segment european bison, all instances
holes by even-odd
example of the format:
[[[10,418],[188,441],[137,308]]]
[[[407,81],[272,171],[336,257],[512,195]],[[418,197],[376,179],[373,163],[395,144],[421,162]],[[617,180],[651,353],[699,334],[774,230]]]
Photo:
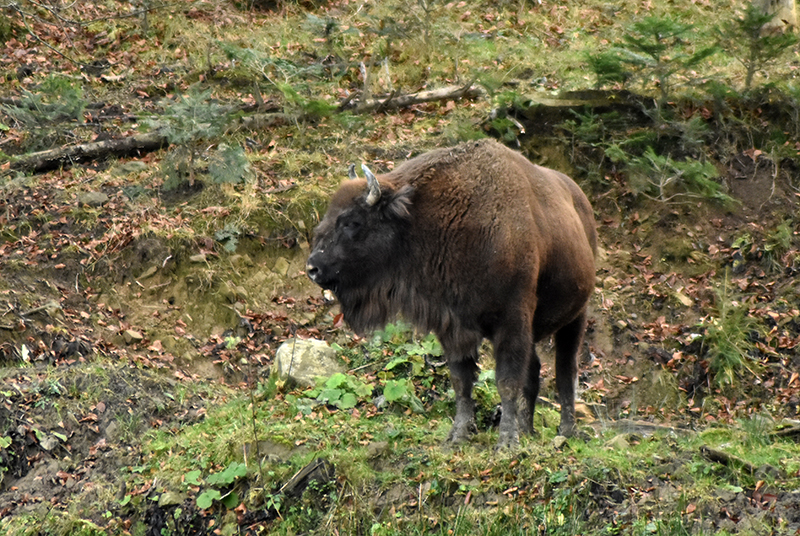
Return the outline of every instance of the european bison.
[[[572,435],[575,427],[574,400],[577,381],[577,355],[585,329],[587,303],[595,283],[596,232],[591,205],[576,183],[562,173],[532,164],[521,155],[494,141],[482,140],[426,153],[377,178],[363,165],[367,179],[347,180],[333,196],[328,211],[316,229],[312,251],[307,262],[307,274],[318,285],[333,292],[339,300],[345,320],[360,334],[383,326],[398,313],[422,330],[435,332],[442,344],[456,397],[456,416],[447,441],[460,442],[476,431],[471,393],[476,376],[479,343],[487,337],[494,345],[496,365],[496,381],[502,404],[498,448],[517,444],[520,432],[532,434],[534,407],[539,388],[540,364],[534,343],[554,334],[556,349],[556,382],[561,405],[560,434]]]

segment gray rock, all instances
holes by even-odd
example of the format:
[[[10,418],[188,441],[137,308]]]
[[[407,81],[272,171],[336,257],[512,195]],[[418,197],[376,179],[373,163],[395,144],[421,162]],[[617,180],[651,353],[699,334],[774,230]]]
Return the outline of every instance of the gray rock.
[[[101,192],[82,192],[78,194],[78,205],[82,206],[99,207],[106,203],[109,199],[108,195]]]
[[[273,372],[281,379],[290,379],[304,386],[314,386],[318,377],[326,378],[338,372],[344,372],[343,368],[336,358],[336,351],[328,346],[325,341],[309,339],[288,339],[277,350]]]
[[[243,287],[237,285],[230,281],[228,281],[222,285],[220,292],[224,299],[230,303],[234,303],[238,301],[246,301],[248,297],[248,291]]]
[[[238,254],[234,254],[229,258],[229,262],[235,267],[240,269],[245,268],[251,268],[255,266],[255,264],[251,258],[247,255]]]
[[[555,436],[552,443],[554,448],[557,450],[561,449],[567,444],[568,440],[568,438],[564,436],[558,435],[556,436]]]
[[[284,276],[289,272],[290,264],[288,260],[280,256],[276,261],[272,269],[273,272],[279,275]]]
[[[619,434],[610,439],[605,445],[612,448],[612,449],[624,451],[630,449],[630,444],[625,434]]]
[[[134,161],[125,162],[118,165],[113,169],[112,173],[117,176],[121,176],[146,171],[149,165],[144,162],[134,160]]]
[[[175,506],[181,504],[187,497],[187,495],[182,493],[171,491],[167,491],[162,493],[159,499],[158,503],[159,507]]]
[[[376,458],[382,456],[387,453],[389,449],[389,445],[387,441],[373,441],[368,444],[367,449],[367,457],[371,459]]]
[[[55,436],[47,435],[41,439],[40,444],[41,448],[47,451],[53,450],[59,443],[58,439]]]
[[[115,421],[111,421],[105,429],[104,433],[106,438],[110,441],[115,441],[117,437],[117,433],[118,425]]]

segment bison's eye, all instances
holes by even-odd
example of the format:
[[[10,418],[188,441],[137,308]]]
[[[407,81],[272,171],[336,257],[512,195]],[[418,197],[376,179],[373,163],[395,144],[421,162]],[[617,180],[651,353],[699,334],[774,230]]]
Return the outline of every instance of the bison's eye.
[[[343,225],[343,230],[346,235],[351,239],[357,234],[361,227],[361,222],[355,220],[345,221]]]

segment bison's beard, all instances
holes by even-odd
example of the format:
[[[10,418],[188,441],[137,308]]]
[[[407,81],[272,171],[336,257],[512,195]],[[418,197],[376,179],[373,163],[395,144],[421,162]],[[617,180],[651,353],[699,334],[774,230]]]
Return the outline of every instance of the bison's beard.
[[[360,335],[364,335],[377,329],[383,328],[400,310],[391,298],[391,288],[382,285],[349,287],[338,285],[333,291],[340,302],[344,318],[353,330]]]
[[[339,285],[333,291],[340,302],[344,318],[355,332],[362,335],[382,328],[399,314],[422,331],[440,333],[452,326],[456,317],[442,301],[425,292],[420,292],[409,281],[395,278],[387,278],[368,285],[361,285],[350,287]]]

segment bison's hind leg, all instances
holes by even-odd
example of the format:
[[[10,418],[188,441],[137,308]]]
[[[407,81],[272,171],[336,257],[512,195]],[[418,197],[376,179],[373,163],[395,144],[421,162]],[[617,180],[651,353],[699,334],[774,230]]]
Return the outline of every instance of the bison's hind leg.
[[[523,388],[523,403],[519,409],[518,418],[519,429],[521,434],[533,435],[535,432],[534,425],[535,405],[538,395],[540,387],[540,377],[541,363],[535,349],[535,345],[532,345],[532,350],[525,377],[525,384]]]
[[[519,324],[506,326],[496,334],[494,341],[496,368],[496,382],[502,405],[502,413],[499,428],[498,449],[517,446],[519,442],[518,407],[518,402],[523,393],[527,383],[526,375],[533,345],[533,334],[522,327],[528,325],[523,318]],[[524,419],[528,421],[529,414],[523,411]],[[532,428],[532,416],[529,422]],[[525,425],[524,432],[530,425]]]
[[[556,383],[561,409],[561,422],[559,428],[559,434],[569,437],[575,434],[575,400],[577,384],[578,366],[578,352],[582,342],[586,324],[586,315],[585,311],[574,320],[557,331],[555,335],[556,357],[555,356]]]
[[[473,384],[477,378],[478,369],[477,364],[477,349],[474,355],[467,357],[448,359],[451,383],[455,392],[456,402],[456,413],[453,426],[445,442],[453,444],[467,440],[477,432],[474,404],[472,397]]]

